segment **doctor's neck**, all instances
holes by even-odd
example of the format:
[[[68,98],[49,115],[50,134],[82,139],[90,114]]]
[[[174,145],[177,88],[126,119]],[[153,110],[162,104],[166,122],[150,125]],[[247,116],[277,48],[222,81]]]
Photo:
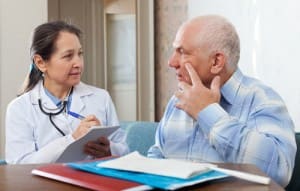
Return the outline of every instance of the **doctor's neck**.
[[[63,100],[67,97],[68,97],[72,89],[72,86],[68,87],[56,86],[48,86],[45,84],[44,83],[44,88],[48,90],[51,94],[61,100]]]

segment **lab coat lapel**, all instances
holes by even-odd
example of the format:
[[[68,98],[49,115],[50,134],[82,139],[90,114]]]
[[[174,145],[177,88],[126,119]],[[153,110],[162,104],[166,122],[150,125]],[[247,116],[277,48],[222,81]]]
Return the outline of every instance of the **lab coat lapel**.
[[[86,106],[84,102],[84,97],[92,93],[82,82],[81,83],[75,86],[73,90],[72,101],[70,108],[70,112],[71,111],[84,116],[87,114],[83,112],[83,111]],[[72,121],[73,120],[76,118],[72,117]]]
[[[42,115],[47,115],[40,111],[38,102],[39,98],[41,100],[41,104],[43,108],[46,112],[53,113],[57,112],[58,111],[57,107],[53,102],[46,94],[43,88],[42,81],[41,79],[40,81],[34,88],[30,93],[31,100],[32,104],[36,107],[38,107],[37,109],[41,114]],[[58,127],[65,133],[67,134],[69,131],[68,127],[69,125],[69,124],[65,115],[64,116],[64,112],[61,113],[61,114],[54,116],[53,115],[53,120]],[[49,110],[49,108],[54,109],[53,111]]]
[[[42,81],[40,81],[38,85],[33,89],[32,98],[32,104],[35,105],[39,105],[38,100],[41,99],[42,105],[44,109],[48,112],[51,112],[47,109],[45,108],[50,108],[55,110],[52,112],[56,112],[58,110],[57,107],[50,98],[46,95],[45,90],[44,90]]]
[[[86,95],[88,95],[92,93],[82,82],[74,87],[73,91],[71,104],[69,110],[76,113],[83,115],[85,115],[85,114],[81,112],[84,110],[85,106],[83,99]],[[41,98],[43,108],[57,108],[57,107],[52,101],[45,93],[42,86],[42,81],[40,81],[38,85],[33,89],[31,97],[32,104],[37,106],[38,108],[38,99]],[[60,123],[60,126],[65,126],[66,124],[70,124],[74,120],[79,120],[75,118],[70,116],[66,117],[63,113],[53,117],[55,118],[55,122]],[[66,129],[61,129],[64,130]]]
[[[80,95],[75,92],[77,91],[74,91],[74,94],[72,96],[72,100],[70,108],[70,111],[75,112],[75,113],[83,115],[82,112],[83,108],[84,110],[85,104],[84,105],[83,101]]]
[[[64,127],[67,127],[68,123],[66,116],[66,109],[63,109],[65,110],[61,113],[57,115],[53,116],[53,118],[58,127],[62,129],[65,132],[69,131],[67,130],[69,129]],[[44,93],[42,99],[46,101],[42,101],[43,106],[48,108],[57,108],[57,107],[51,99]],[[58,110],[54,110],[56,111],[52,111],[55,112],[60,111]]]

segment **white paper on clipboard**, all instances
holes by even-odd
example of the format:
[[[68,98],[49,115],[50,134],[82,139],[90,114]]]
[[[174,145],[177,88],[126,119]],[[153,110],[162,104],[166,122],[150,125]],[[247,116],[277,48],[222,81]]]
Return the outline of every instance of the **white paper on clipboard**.
[[[118,129],[121,126],[93,126],[86,135],[80,138],[69,145],[66,148],[60,156],[56,161],[58,163],[74,162],[86,159],[87,155],[83,150],[84,146],[87,142],[95,140],[100,137],[102,136],[107,137]]]

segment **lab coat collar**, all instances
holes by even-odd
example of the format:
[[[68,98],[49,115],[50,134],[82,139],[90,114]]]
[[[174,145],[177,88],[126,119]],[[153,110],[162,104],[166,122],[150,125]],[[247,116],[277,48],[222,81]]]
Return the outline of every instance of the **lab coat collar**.
[[[31,101],[33,105],[38,105],[38,100],[41,99],[42,103],[42,105],[47,107],[48,108],[55,108],[57,107],[52,101],[46,94],[44,90],[43,83],[43,82],[41,79],[34,88],[29,92],[31,95]]]
[[[80,84],[74,86],[72,96],[72,100],[70,108],[71,111],[74,112],[79,113],[84,109],[85,105],[83,101],[83,97],[93,94],[93,91],[86,85],[82,82],[78,83]],[[43,84],[41,79],[35,87],[34,87],[30,93],[31,95],[31,101],[33,105],[37,105],[38,107],[38,99],[41,98],[42,104],[42,105],[47,107],[50,108],[56,108],[56,106],[52,101],[46,94],[43,88]]]
[[[72,97],[72,100],[70,108],[71,111],[76,113],[81,114],[81,111],[84,109],[85,105],[83,101],[83,97],[93,94],[92,90],[86,85],[84,83],[80,82],[78,85],[74,86]]]

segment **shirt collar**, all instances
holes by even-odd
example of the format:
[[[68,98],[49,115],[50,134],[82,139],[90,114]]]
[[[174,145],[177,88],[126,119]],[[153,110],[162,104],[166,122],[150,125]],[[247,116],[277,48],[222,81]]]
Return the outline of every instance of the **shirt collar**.
[[[236,96],[238,92],[240,86],[243,79],[243,75],[240,69],[236,69],[236,70],[233,74],[222,87],[221,90],[222,97],[230,104],[233,104]]]
[[[45,93],[56,106],[60,106],[62,103],[62,101],[51,93],[44,87],[43,88],[43,89]],[[69,94],[67,98],[66,97],[64,101],[67,101],[67,108],[70,108],[70,106],[72,99],[73,87]]]
[[[59,106],[61,104],[61,100],[56,97],[52,94],[45,88],[43,86],[43,89],[45,93],[51,100],[55,105]]]

